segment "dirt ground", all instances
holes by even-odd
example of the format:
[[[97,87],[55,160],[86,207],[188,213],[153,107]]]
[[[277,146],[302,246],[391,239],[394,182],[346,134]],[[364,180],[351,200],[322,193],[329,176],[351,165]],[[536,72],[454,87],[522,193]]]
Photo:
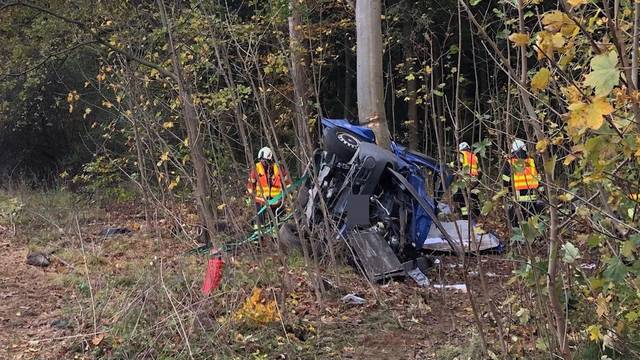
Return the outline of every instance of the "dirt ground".
[[[16,359],[51,358],[56,357],[56,352],[62,339],[69,335],[65,329],[68,325],[59,321],[63,307],[68,300],[65,295],[65,289],[54,285],[52,278],[55,273],[54,268],[43,269],[27,265],[25,261],[28,251],[26,247],[17,247],[9,242],[0,243],[0,359]]]
[[[322,303],[317,302],[307,270],[303,265],[289,269],[289,281],[296,284],[287,291],[298,296],[295,305],[291,305],[286,321],[310,325],[316,330],[294,344],[297,350],[291,351],[292,346],[266,345],[260,342],[274,342],[275,337],[290,336],[277,323],[252,340],[252,330],[230,334],[224,342],[231,354],[253,354],[257,351],[271,351],[266,358],[370,359],[374,358],[454,360],[461,351],[478,348],[474,318],[467,293],[447,289],[421,288],[411,281],[370,285],[349,268],[339,272],[327,270],[323,276],[333,284]],[[77,258],[78,246],[69,244],[66,264],[55,258],[47,269],[25,264],[29,240],[16,241],[5,233],[0,248],[0,359],[24,359],[119,358],[112,355],[118,346],[127,345],[123,337],[109,332],[119,325],[114,320],[98,319],[99,334],[93,333],[87,296],[78,291],[78,284],[65,284],[61,279],[73,277],[85,279],[82,258]],[[106,223],[91,220],[83,228],[87,249],[91,254],[91,280],[96,294],[104,294],[115,278],[125,279],[127,269],[140,272],[140,266],[163,266],[167,280],[177,275],[185,277],[194,304],[207,304],[213,308],[223,305],[197,295],[207,257],[191,257],[189,263],[195,267],[195,272],[185,274],[181,264],[187,244],[177,242],[168,233],[160,242],[153,234],[142,235],[142,231],[101,242],[95,236]],[[278,253],[267,244],[258,252],[236,253],[225,271],[228,291],[235,292],[241,304],[243,294],[250,294],[252,285],[243,285],[267,266],[270,272],[278,272]],[[501,254],[483,257],[483,266],[487,275],[487,296],[477,297],[478,315],[485,327],[485,332],[495,339],[495,326],[487,306],[489,298],[499,306],[512,292],[506,284],[514,267]],[[458,284],[463,282],[463,269],[458,258],[451,256],[440,256],[441,264],[427,274],[433,283]],[[480,293],[476,258],[470,258],[470,266],[467,270],[469,284]],[[107,213],[109,223],[133,223],[133,213],[118,209],[113,217]],[[353,292],[366,299],[366,305],[349,305],[341,302],[342,296]],[[266,274],[259,282],[279,293],[279,275]],[[519,333],[511,346],[526,348],[531,342],[526,333]],[[108,292],[135,293],[136,286],[118,288],[111,284]],[[105,309],[116,304],[110,295],[101,301]],[[156,355],[144,355],[146,349],[139,349],[140,353],[133,358],[164,358]],[[138,254],[145,254],[156,264],[150,265],[149,259],[142,260]],[[510,307],[503,308],[502,316],[509,317]],[[443,355],[441,349],[453,348],[450,355]],[[499,344],[489,344],[497,354]],[[204,355],[194,358],[224,358]],[[184,294],[174,292],[176,299]],[[184,297],[182,306],[189,306]],[[175,341],[180,342],[179,333]]]

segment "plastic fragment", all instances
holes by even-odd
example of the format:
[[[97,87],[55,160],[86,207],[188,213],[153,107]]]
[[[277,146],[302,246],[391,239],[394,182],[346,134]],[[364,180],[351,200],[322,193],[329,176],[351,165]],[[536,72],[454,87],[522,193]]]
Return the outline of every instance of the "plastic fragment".
[[[342,299],[342,301],[347,304],[355,305],[359,305],[366,304],[367,301],[365,299],[358,296],[354,293],[353,293],[345,295]]]

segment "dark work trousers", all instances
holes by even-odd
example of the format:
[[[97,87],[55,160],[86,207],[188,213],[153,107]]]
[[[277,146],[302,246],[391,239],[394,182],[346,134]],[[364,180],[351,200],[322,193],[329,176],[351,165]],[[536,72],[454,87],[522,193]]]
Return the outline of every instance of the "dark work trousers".
[[[520,208],[521,214],[522,212],[523,221],[527,221],[531,217],[535,215],[540,214],[543,208],[543,204],[538,201],[523,201],[511,205],[509,208],[509,217],[512,227],[518,227],[519,223],[517,212],[517,208]]]
[[[280,206],[280,204],[273,204],[275,205],[271,205],[270,210],[269,209],[265,209],[262,213],[258,215],[256,220],[255,225],[259,225],[262,226],[268,224],[271,217],[272,216],[270,212],[272,212],[276,219],[277,220],[279,214],[278,214],[277,210]],[[263,205],[264,204],[256,203],[256,212],[259,212],[261,208],[262,210]],[[277,221],[273,223],[275,224]]]
[[[469,201],[470,209],[467,209],[465,199],[464,193],[466,192],[466,189],[459,189],[453,196],[453,201],[457,204],[462,216],[462,218],[467,219],[471,218],[476,219],[480,214],[480,207],[478,195],[472,192],[469,192]]]

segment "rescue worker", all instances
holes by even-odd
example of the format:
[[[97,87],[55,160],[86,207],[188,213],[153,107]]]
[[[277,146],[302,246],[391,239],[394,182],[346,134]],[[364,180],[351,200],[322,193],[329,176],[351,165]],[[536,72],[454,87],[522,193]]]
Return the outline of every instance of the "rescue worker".
[[[459,204],[462,217],[467,219],[470,215],[476,218],[479,214],[479,201],[477,191],[472,191],[478,186],[480,173],[477,156],[472,151],[470,146],[467,142],[463,142],[458,145],[459,162],[462,168],[461,172],[470,182],[469,203],[471,209],[467,208],[464,196],[465,189],[460,189],[454,196],[454,200]]]
[[[251,170],[247,184],[247,191],[249,195],[254,197],[257,211],[259,212],[262,207],[266,205],[268,201],[277,197],[282,193],[284,187],[290,183],[287,175],[277,163],[273,159],[273,151],[268,147],[262,147],[258,153],[258,160],[255,165]],[[254,225],[254,229],[265,223],[265,216],[269,213],[273,214],[277,217],[283,201],[282,197],[279,201],[271,204],[270,208],[258,215],[258,223]]]
[[[541,203],[538,198],[538,191],[541,190],[539,175],[534,160],[528,156],[526,145],[522,139],[515,139],[511,146],[511,153],[504,167],[502,176],[504,185],[509,188],[514,200],[517,205],[509,207],[509,216],[513,227],[518,225],[517,211],[516,206],[520,206],[524,221],[532,215],[538,214],[542,207]]]

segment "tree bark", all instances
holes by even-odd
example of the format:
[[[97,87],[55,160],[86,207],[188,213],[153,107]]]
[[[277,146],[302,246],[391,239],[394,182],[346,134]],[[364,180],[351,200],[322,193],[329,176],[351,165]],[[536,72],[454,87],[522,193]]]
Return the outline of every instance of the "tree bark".
[[[344,98],[343,102],[344,110],[344,118],[347,119],[351,118],[353,114],[353,103],[352,99],[353,95],[353,73],[352,66],[353,60],[352,43],[352,39],[350,34],[346,34],[344,42],[344,58],[345,56],[344,64],[345,68],[344,75]]]
[[[384,148],[389,147],[391,138],[387,124],[384,106],[382,63],[383,50],[382,45],[381,20],[381,0],[356,1],[357,62],[357,94],[359,123],[371,128],[375,133],[377,143]]]
[[[403,28],[403,32],[405,39],[403,43],[403,49],[405,60],[405,65],[407,68],[407,75],[414,75],[408,77],[406,83],[407,99],[407,126],[409,149],[418,150],[417,104],[417,83],[414,72],[414,61],[415,56],[412,43],[409,41],[411,33],[411,22],[405,21]]]
[[[291,75],[294,87],[295,113],[296,111],[295,122],[296,132],[300,154],[311,154],[312,146],[307,124],[310,116],[309,105],[309,98],[311,93],[306,72],[306,65],[304,41],[301,30],[301,15],[298,1],[294,0],[290,0],[289,7],[291,14],[288,19],[289,32],[290,62]],[[307,160],[303,158],[304,162],[300,162],[301,170]]]
[[[172,65],[174,70],[175,79],[178,87],[178,92],[182,105],[182,113],[187,131],[188,141],[189,148],[193,163],[196,177],[195,182],[195,191],[194,196],[198,206],[200,221],[203,222],[205,239],[210,242],[213,239],[212,232],[215,227],[215,214],[212,207],[210,193],[210,184],[206,158],[204,154],[203,143],[203,137],[200,130],[200,125],[195,106],[192,101],[192,92],[190,87],[184,77],[172,36],[171,29],[167,16],[163,0],[158,0],[163,25],[166,30]]]

